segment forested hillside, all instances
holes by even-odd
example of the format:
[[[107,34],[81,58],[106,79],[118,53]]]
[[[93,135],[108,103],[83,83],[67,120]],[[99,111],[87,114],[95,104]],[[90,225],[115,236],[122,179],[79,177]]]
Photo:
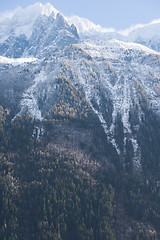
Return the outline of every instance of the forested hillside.
[[[24,239],[29,240],[33,239],[78,240],[86,239],[105,240],[120,239],[121,234],[127,239],[151,239],[159,239],[160,214],[160,186],[157,180],[158,174],[153,174],[152,170],[155,171],[154,167],[148,166],[148,162],[145,163],[143,172],[139,174],[134,173],[129,165],[129,154],[125,164],[121,162],[113,148],[106,140],[103,130],[97,123],[96,117],[92,117],[92,123],[89,117],[85,117],[80,120],[70,117],[60,118],[57,122],[57,114],[52,119],[44,120],[42,129],[42,122],[37,122],[29,116],[19,116],[12,122],[10,118],[11,114],[9,110],[2,107],[0,109],[0,128],[1,136],[0,143],[1,147],[0,160],[0,225],[1,229],[0,234],[0,239]],[[155,155],[152,156],[156,163]]]

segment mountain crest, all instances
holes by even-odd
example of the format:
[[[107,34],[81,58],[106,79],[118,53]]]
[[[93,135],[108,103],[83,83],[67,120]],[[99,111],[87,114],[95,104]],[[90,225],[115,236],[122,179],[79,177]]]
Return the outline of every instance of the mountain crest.
[[[49,3],[45,4],[37,3],[25,9],[19,8],[10,19],[7,19],[0,23],[0,55],[6,57],[15,58],[19,58],[23,56],[28,56],[41,57],[47,54],[52,48],[63,46],[74,43],[78,43],[79,39],[77,32],[76,27],[70,26],[64,16]]]

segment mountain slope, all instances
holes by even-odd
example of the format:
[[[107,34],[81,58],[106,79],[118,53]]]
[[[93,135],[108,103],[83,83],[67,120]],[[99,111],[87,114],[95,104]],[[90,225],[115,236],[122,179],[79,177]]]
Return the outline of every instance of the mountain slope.
[[[25,113],[27,110],[31,115],[40,120],[46,117],[51,106],[58,103],[58,99],[62,97],[63,92],[58,83],[58,76],[61,76],[69,80],[75,87],[81,91],[95,113],[97,114],[109,141],[111,141],[119,154],[124,154],[127,141],[131,141],[133,146],[135,166],[137,167],[141,165],[141,152],[138,143],[137,135],[142,121],[145,116],[143,109],[144,104],[148,109],[152,109],[157,115],[160,115],[159,77],[160,71],[159,67],[160,55],[153,51],[137,44],[124,43],[116,40],[108,40],[107,42],[96,45],[89,43],[82,43],[81,45],[69,46],[57,49],[52,56],[47,59],[32,63],[21,70],[18,68],[3,70],[1,79],[5,79],[4,74],[12,76],[11,82],[15,83],[17,87],[20,86],[15,76],[21,72],[21,77],[26,83],[31,85],[25,90],[20,91],[18,107],[15,99],[12,99],[12,107],[16,103],[15,108],[19,107],[20,113]],[[120,143],[116,138],[116,131],[117,117],[120,117],[119,121],[123,124],[122,131],[124,143]],[[3,90],[6,87],[5,82],[1,82],[3,87],[1,92],[2,99],[8,99],[8,93],[12,92],[16,98],[14,90],[15,86],[11,84],[7,88],[7,92]],[[131,113],[136,110],[136,119],[132,122]],[[31,74],[33,80],[30,79]],[[23,90],[25,85],[23,83]],[[14,71],[13,75],[10,74]]]
[[[0,238],[5,239],[23,239],[86,240],[90,239],[97,240],[125,240],[141,239],[158,240],[160,236],[160,208],[159,204],[160,188],[159,182],[160,162],[160,53],[140,44],[128,42],[127,38],[114,31],[109,31],[93,24],[88,20],[75,17],[69,19],[65,17],[49,4],[45,5],[38,3],[24,10],[20,9],[9,19],[0,24],[1,31],[0,56],[0,197],[0,225],[1,229]],[[72,21],[78,26],[78,34],[75,26],[71,25]],[[137,41],[136,37],[131,41]]]

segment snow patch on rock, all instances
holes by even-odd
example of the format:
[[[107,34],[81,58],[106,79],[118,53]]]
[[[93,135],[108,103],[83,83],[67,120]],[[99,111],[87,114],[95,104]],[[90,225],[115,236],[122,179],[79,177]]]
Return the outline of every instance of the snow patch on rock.
[[[17,59],[13,58],[9,58],[1,56],[0,57],[0,64],[10,64],[14,66],[21,65],[25,63],[28,63],[33,62],[37,60],[37,58],[15,58]]]

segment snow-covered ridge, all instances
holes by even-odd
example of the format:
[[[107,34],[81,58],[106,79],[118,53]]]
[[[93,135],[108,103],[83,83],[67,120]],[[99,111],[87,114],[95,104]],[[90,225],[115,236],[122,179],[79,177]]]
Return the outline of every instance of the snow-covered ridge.
[[[1,56],[0,57],[0,64],[6,64],[19,65],[25,63],[27,63],[32,62],[37,60],[37,58],[18,58],[16,59],[12,58],[8,58]]]
[[[119,40],[124,40],[134,42],[138,41],[139,39],[143,41],[148,41],[153,38],[160,38],[160,19],[153,20],[152,22],[145,24],[139,24],[120,31],[115,30],[117,29],[103,27],[98,24],[96,24],[89,20],[78,16],[74,16],[68,17],[66,16],[65,18],[70,25],[73,24],[76,26],[79,34],[84,34],[93,36],[95,34],[102,34],[109,35],[114,33],[113,37]],[[26,8],[22,8],[20,7],[16,9],[12,12],[10,12],[6,15],[5,13],[5,17],[6,18],[2,17],[0,19],[0,40],[3,36],[3,40],[8,28],[11,29],[16,25],[16,32],[18,36],[18,33],[25,34],[29,38],[31,34],[31,30],[36,19],[39,15],[43,15],[49,17],[51,14],[55,18],[59,11],[53,7],[50,3],[43,4],[39,2],[35,3],[35,4],[31,5]],[[10,20],[12,20],[12,25],[10,21]],[[1,23],[3,23],[3,26],[1,26]]]
[[[77,27],[78,33],[82,34],[85,33],[92,34],[92,35],[96,33],[104,33],[115,32],[115,29],[111,28],[107,28],[109,29],[103,27],[98,24],[96,24],[85,18],[81,18],[77,16],[73,16],[69,17],[66,17],[67,21],[71,24],[73,24]]]
[[[105,39],[105,42],[102,38],[101,40],[91,40],[86,42],[82,42],[81,45],[93,58],[101,58],[103,57],[110,60],[111,59],[117,59],[117,60],[122,57],[122,52],[128,51],[129,56],[132,57],[136,56],[138,53],[142,54],[142,53],[147,56],[148,55],[152,55],[157,57],[159,56],[160,58],[160,53],[157,52],[141,44],[130,42],[124,42],[119,40],[113,39]]]
[[[128,28],[121,31],[119,32],[123,35],[130,38],[131,41],[131,36],[135,38],[141,36],[139,35],[143,36],[144,40],[145,38],[146,40],[151,38],[155,36],[156,35],[160,36],[159,29],[160,31],[160,19],[156,19],[146,24],[138,24],[134,26],[132,26]],[[134,38],[133,41],[135,40]]]
[[[115,39],[111,39],[110,42],[115,43],[115,47],[117,45],[118,48],[122,48],[128,50],[126,49],[141,51],[145,52],[145,54],[151,54],[160,55],[160,53],[158,53],[155,51],[145,46],[144,46],[141,44],[136,43],[132,42],[123,42]]]
[[[70,17],[66,17],[67,21],[71,24],[73,23],[77,28],[79,34],[82,39],[88,39],[96,41],[99,39],[103,39],[104,40],[112,38],[122,41],[127,42],[132,42],[139,43],[150,48],[155,50],[156,51],[160,52],[160,19],[154,20],[152,22],[145,24],[139,24],[120,31],[114,30],[116,29],[108,28],[108,29],[94,23],[87,19],[81,18],[77,16],[74,16]]]
[[[72,16],[70,17],[66,17],[67,21],[71,24],[73,23],[77,28],[79,34],[93,35],[97,33],[101,34],[104,33],[104,34],[109,33],[107,34],[114,33],[118,35],[116,36],[123,36],[123,38],[127,41],[135,42],[138,38],[140,38],[144,40],[148,40],[155,37],[155,36],[160,38],[160,19],[158,19],[154,20],[149,23],[145,24],[138,24],[134,26],[129,27],[129,28],[118,31],[116,29],[112,28],[105,28],[98,24],[96,24],[89,20],[78,16]]]

